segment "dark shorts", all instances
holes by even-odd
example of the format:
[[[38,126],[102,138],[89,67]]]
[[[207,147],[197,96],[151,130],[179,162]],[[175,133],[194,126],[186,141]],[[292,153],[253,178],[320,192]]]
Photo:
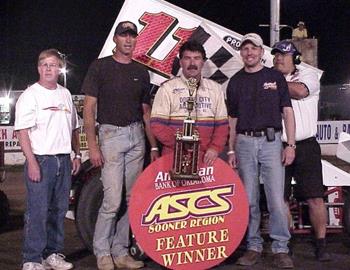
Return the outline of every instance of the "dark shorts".
[[[322,175],[321,152],[320,147],[318,143],[314,137],[297,142],[296,152],[296,156],[294,162],[290,165],[286,167],[285,190],[285,198],[288,199],[291,194],[291,186],[292,176],[297,184],[293,186],[293,194],[295,198],[304,200],[312,198],[320,198],[324,196],[325,189],[323,185]]]

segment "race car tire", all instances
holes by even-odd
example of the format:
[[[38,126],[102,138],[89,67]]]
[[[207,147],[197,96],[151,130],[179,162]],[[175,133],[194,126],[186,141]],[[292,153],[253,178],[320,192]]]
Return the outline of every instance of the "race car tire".
[[[75,221],[76,227],[78,234],[82,241],[85,247],[91,251],[93,251],[93,238],[98,211],[102,203],[103,197],[103,186],[100,180],[100,172],[96,173],[95,171],[88,175],[88,180],[84,183],[80,193],[76,209],[75,216]],[[131,237],[129,253],[136,259],[139,260],[145,260],[147,256],[142,249],[136,242],[135,238]],[[124,210],[125,205],[121,205],[122,211]]]
[[[9,210],[10,212],[9,202],[7,197],[5,193],[1,190],[0,191],[0,227],[7,225],[9,218]]]
[[[343,222],[345,231],[350,237],[350,187],[343,187],[343,196],[344,200],[343,215]]]
[[[85,183],[82,189],[79,197],[78,204],[76,210],[75,221],[77,230],[80,237],[84,245],[91,251],[93,250],[93,238],[98,212],[102,202],[103,196],[103,188],[102,183],[100,180],[100,174],[95,174]]]
[[[136,241],[135,237],[132,234],[131,241],[131,245],[129,251],[130,251],[130,255],[136,260],[140,260],[142,261],[148,258],[144,251]]]

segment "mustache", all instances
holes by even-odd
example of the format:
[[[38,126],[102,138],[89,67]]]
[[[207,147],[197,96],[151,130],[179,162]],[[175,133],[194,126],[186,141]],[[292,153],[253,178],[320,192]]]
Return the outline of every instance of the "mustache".
[[[199,68],[195,65],[191,65],[186,69],[190,70],[194,69],[192,70],[196,70]]]

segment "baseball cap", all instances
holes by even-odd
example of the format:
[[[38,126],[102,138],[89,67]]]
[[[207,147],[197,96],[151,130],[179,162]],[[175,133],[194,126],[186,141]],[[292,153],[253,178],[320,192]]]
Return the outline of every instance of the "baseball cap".
[[[293,54],[298,53],[298,51],[292,42],[291,42],[287,40],[283,40],[274,44],[273,48],[272,46],[271,54],[273,55],[279,52],[283,54],[287,54],[288,53]]]
[[[135,24],[129,21],[121,21],[117,26],[115,30],[114,35],[119,35],[128,32],[137,35],[137,28]]]
[[[297,25],[299,26],[300,25],[304,25],[306,24],[302,21],[299,21]]]
[[[254,44],[254,45],[258,47],[262,47],[263,45],[263,41],[261,37],[258,34],[254,33],[249,33],[245,35],[244,35],[242,39],[241,38],[241,43],[240,47],[241,47],[245,44],[243,43],[250,42]]]

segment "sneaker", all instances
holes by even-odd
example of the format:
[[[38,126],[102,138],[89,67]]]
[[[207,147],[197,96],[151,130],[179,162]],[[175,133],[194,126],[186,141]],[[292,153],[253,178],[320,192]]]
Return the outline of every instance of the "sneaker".
[[[42,264],[34,262],[27,262],[23,264],[22,270],[45,270],[44,266]]]
[[[274,259],[274,264],[277,268],[284,269],[290,269],[294,268],[294,266],[293,262],[291,258],[288,254],[289,253],[277,253],[273,255]]]
[[[239,258],[236,263],[238,265],[247,266],[251,266],[257,263],[259,260],[261,256],[261,252],[259,252],[252,250],[247,250],[242,257]]]
[[[327,252],[326,247],[326,240],[323,238],[319,239],[316,239],[316,247],[315,254],[318,261],[322,262],[331,261],[331,255]]]
[[[113,270],[114,268],[114,264],[111,256],[110,255],[106,255],[106,256],[97,257],[97,266],[99,270]]]
[[[117,268],[121,268],[136,269],[144,267],[144,263],[142,261],[138,261],[134,259],[129,255],[124,255],[126,256],[121,256],[117,257],[113,256],[113,260],[115,265]]]
[[[65,261],[65,256],[62,254],[56,253],[54,253],[52,254],[44,260],[43,259],[43,263],[42,263],[45,269],[60,270],[66,270],[71,269],[73,268],[73,264]]]

